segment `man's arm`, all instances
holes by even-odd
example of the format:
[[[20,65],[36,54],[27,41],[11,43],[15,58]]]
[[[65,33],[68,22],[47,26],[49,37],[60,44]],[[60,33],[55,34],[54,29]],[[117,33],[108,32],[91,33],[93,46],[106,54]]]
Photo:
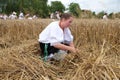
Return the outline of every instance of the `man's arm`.
[[[60,43],[56,44],[55,43],[54,47],[62,50],[69,50],[70,52],[74,52],[75,54],[76,50],[72,42],[70,45],[70,46],[65,45]]]

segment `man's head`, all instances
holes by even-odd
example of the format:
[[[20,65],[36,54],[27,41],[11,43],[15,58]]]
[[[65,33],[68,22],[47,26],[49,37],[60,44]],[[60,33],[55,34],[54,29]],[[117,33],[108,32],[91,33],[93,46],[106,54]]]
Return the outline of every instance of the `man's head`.
[[[62,18],[60,18],[61,26],[65,28],[65,27],[69,27],[73,20],[73,18],[71,14],[69,13],[63,13],[63,15],[62,13],[60,17]]]

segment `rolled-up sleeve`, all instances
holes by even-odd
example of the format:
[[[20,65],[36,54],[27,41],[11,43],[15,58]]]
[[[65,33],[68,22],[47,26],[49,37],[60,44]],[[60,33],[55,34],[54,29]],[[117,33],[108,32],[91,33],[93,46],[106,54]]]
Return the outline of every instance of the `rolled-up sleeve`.
[[[72,42],[73,40],[73,34],[72,36],[71,32],[69,28],[66,28],[64,32],[64,36],[65,34],[64,39],[65,41]]]

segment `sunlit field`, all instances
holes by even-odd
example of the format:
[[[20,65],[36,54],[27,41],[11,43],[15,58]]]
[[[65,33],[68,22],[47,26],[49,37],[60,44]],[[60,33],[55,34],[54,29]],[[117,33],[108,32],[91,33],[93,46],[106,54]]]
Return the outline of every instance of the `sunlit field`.
[[[72,33],[74,37],[74,39],[75,47],[79,49],[79,52],[75,53],[71,53],[66,56],[64,60],[60,61],[50,61],[46,62],[40,59],[40,50],[38,41],[38,37],[39,33],[53,20],[47,19],[39,19],[35,20],[0,20],[0,80],[120,80],[120,21],[119,19],[115,20],[110,20],[90,19],[74,19],[74,20],[70,27]]]

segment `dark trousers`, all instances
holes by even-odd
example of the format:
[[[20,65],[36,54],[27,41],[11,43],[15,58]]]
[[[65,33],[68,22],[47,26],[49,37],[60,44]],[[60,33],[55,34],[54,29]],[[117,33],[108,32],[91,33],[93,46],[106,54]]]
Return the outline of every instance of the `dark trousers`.
[[[55,46],[50,46],[50,43],[43,43],[39,42],[39,43],[41,50],[42,54],[41,52],[41,56],[45,56],[45,45],[47,45],[47,56],[51,54],[52,53],[53,54],[58,52],[60,50],[54,47]]]

